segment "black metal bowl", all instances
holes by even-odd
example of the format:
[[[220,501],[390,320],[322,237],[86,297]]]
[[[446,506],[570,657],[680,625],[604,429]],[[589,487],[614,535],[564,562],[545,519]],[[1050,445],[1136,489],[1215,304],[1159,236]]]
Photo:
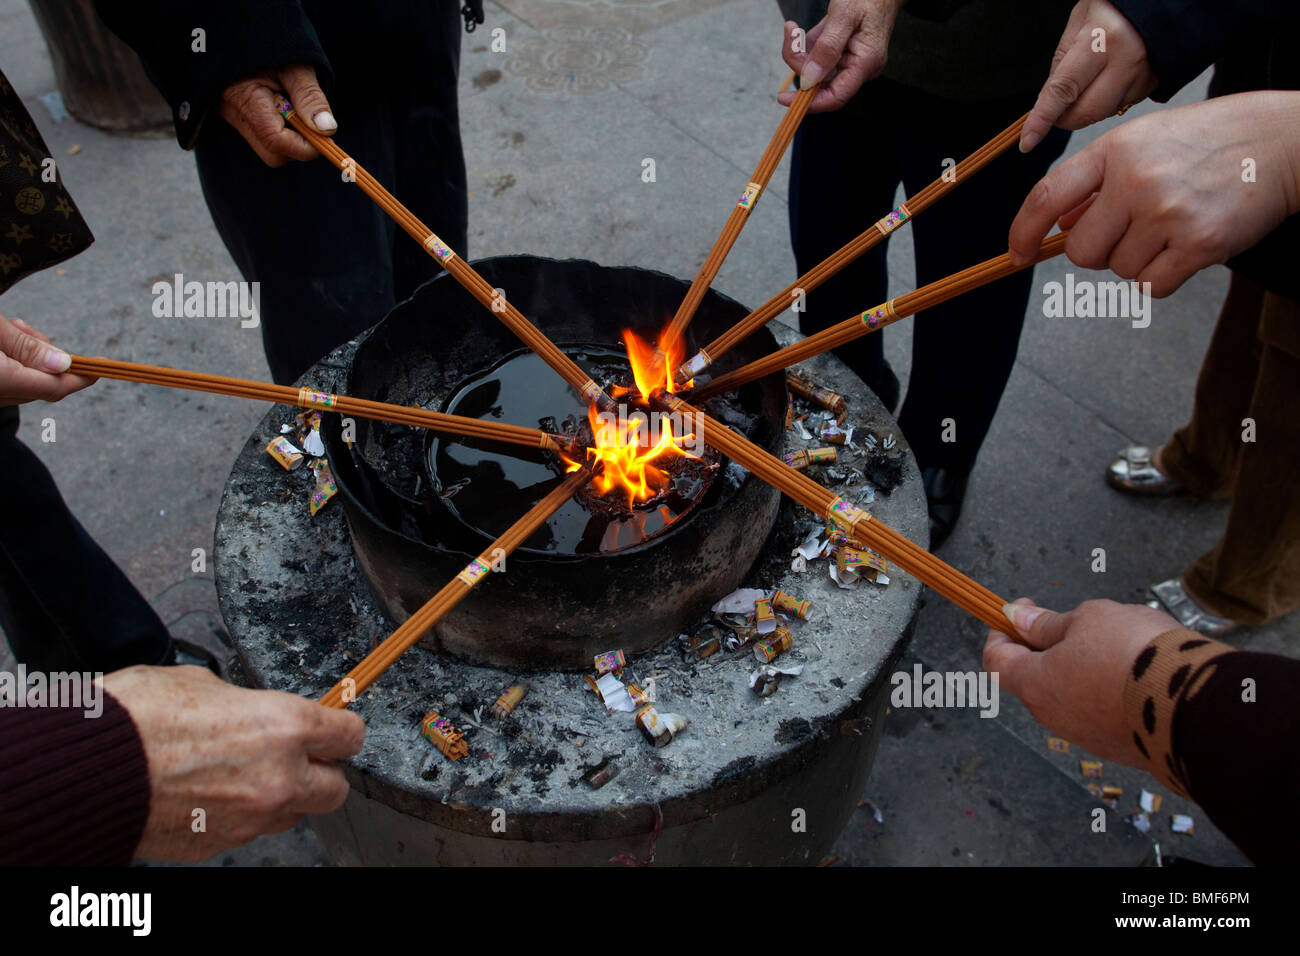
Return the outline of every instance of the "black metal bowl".
[[[504,573],[490,575],[441,622],[425,644],[471,661],[516,669],[589,667],[593,654],[620,647],[631,655],[670,640],[744,579],[772,529],[780,494],[749,474],[738,481],[716,480],[707,497],[686,516],[641,545],[612,553],[567,557],[519,551],[506,560]],[[328,415],[322,432],[360,565],[378,599],[394,619],[403,621],[486,547],[484,533],[463,523],[436,493],[427,466],[427,436],[420,430],[357,419],[355,444],[343,442],[339,416]],[[519,339],[447,274],[427,282],[372,329],[358,349],[346,382],[346,394],[399,404],[441,409],[463,380],[519,348]],[[680,279],[644,269],[600,266],[589,261],[510,256],[477,261],[474,267],[554,341],[621,347],[620,332],[629,327],[651,342],[673,314],[689,285]],[[787,397],[783,375],[774,374],[706,407],[764,448],[780,454]],[[726,296],[709,291],[688,331],[688,355],[734,324],[748,311]],[[720,360],[713,371],[719,375],[776,348],[771,334],[762,329]]]

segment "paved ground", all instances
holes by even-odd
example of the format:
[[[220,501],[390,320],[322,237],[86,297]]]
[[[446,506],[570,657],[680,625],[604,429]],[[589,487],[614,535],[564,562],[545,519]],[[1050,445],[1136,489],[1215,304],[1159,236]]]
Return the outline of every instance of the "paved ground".
[[[786,73],[778,55],[781,19],[774,4],[729,0],[504,0],[488,4],[488,28],[465,40],[461,85],[464,134],[471,186],[471,255],[525,252],[647,266],[693,276],[781,114],[772,95]],[[1214,268],[1155,306],[1153,324],[1139,331],[1117,320],[1044,319],[1033,302],[1017,366],[976,474],[963,521],[943,553],[945,558],[1005,596],[1024,594],[1061,609],[1093,596],[1137,601],[1148,584],[1174,575],[1216,540],[1224,507],[1128,500],[1107,490],[1100,475],[1111,453],[1131,440],[1160,442],[1187,414],[1198,364],[1226,286],[1226,272]],[[0,66],[28,103],[99,242],[62,268],[27,279],[0,301],[0,309],[38,324],[71,350],[265,379],[258,332],[240,329],[235,320],[155,319],[151,283],[182,271],[189,280],[239,279],[206,214],[191,158],[170,137],[111,137],[70,119],[57,123],[39,99],[56,86],[45,47],[23,0],[0,0]],[[1152,854],[1113,813],[1107,838],[1090,833],[1092,800],[1078,774],[1078,754],[1049,753],[1044,730],[1006,696],[996,721],[938,711],[892,721],[865,797],[882,811],[878,823],[866,805],[835,850],[842,862],[921,864],[1135,862]],[[210,548],[216,507],[228,469],[262,409],[248,403],[104,382],[60,406],[30,410],[21,433],[53,470],[74,510],[175,628],[206,628],[216,612],[211,576],[191,573],[192,549]],[[795,276],[786,233],[784,166],[715,283],[725,293],[754,305]],[[977,668],[983,629],[934,596],[922,616],[912,654],[929,669]],[[1165,853],[1220,864],[1245,860],[1193,807],[1196,836],[1173,836],[1163,810],[1151,834]],[[321,846],[304,827],[212,861],[213,865],[322,862]],[[1240,646],[1296,654],[1299,618],[1234,637]],[[913,288],[909,234],[903,229],[889,251],[895,293]],[[1108,765],[1104,780],[1124,786],[1121,811],[1132,809],[1142,785],[1163,793],[1146,775]],[[886,334],[889,359],[904,374],[911,343],[906,322]],[[37,423],[48,415],[58,422],[58,442],[42,444]],[[1060,259],[1037,269],[1039,286],[1070,268]],[[1088,567],[1094,547],[1106,548],[1108,570],[1094,575]],[[506,30],[507,52],[488,49],[494,27]],[[641,182],[645,158],[655,159],[657,183]],[[1181,99],[1202,96],[1203,82]]]

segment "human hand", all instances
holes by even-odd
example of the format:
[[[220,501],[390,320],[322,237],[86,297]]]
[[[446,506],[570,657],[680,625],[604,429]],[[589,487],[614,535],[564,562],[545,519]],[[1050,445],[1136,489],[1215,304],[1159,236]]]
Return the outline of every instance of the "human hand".
[[[1030,261],[1055,221],[1070,232],[1064,251],[1081,268],[1109,268],[1121,277],[1151,283],[1151,294],[1157,298],[1169,295],[1201,268],[1224,261],[1252,246],[1291,214],[1300,211],[1300,91],[1262,91],[1223,97],[1149,114],[1112,129],[1051,171],[1030,192],[1012,224],[1008,238],[1012,262],[1020,265]]]
[[[38,400],[54,402],[93,383],[95,378],[67,373],[71,356],[52,345],[46,336],[20,319],[7,319],[0,314],[0,407]]]
[[[266,71],[233,84],[224,90],[218,109],[220,115],[240,133],[254,151],[270,167],[280,167],[290,160],[309,161],[320,155],[301,134],[287,126],[275,103],[275,94],[283,91],[294,105],[295,110],[325,135],[331,135],[338,128],[325,96],[318,83],[314,68],[307,65],[292,65]]]
[[[806,89],[818,83],[823,83],[809,106],[810,113],[842,109],[865,82],[878,76],[885,66],[890,38],[898,11],[906,0],[831,0],[826,18],[806,32],[803,53],[795,52],[793,41],[797,23],[786,21],[782,54],[785,62],[801,75],[801,86]],[[794,100],[795,91],[787,91],[778,95],[778,101],[787,107]]]
[[[1055,52],[1049,75],[1023,128],[1019,144],[1021,152],[1028,152],[1039,143],[1054,125],[1065,129],[1076,130],[1113,115],[1120,109],[1146,99],[1159,83],[1148,63],[1143,38],[1122,13],[1106,0],[1081,0],[1075,6]]]
[[[104,676],[103,688],[127,708],[142,737],[149,767],[151,798],[146,829],[134,855],[141,858],[189,862],[202,860],[261,835],[288,830],[305,813],[328,813],[342,804],[350,788],[336,762],[359,752],[364,741],[365,725],[355,713],[327,708],[293,694],[239,688],[222,682],[202,667],[130,667]],[[200,818],[205,824],[201,831],[193,829]]]
[[[990,629],[983,654],[983,669],[999,675],[999,686],[1020,699],[1039,723],[1102,758],[1140,767],[1145,765],[1143,756],[1134,744],[1133,731],[1125,725],[1124,690],[1134,661],[1150,640],[1180,625],[1169,615],[1142,605],[1125,605],[1106,600],[1086,601],[1070,612],[1059,613],[1036,607],[1029,599],[1022,598],[1003,609],[1029,647],[1013,642],[1009,635]]]

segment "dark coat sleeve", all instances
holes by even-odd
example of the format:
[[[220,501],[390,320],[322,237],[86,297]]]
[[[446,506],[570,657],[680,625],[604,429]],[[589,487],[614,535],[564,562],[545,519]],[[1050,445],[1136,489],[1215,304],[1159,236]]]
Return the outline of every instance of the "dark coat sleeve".
[[[130,862],[145,830],[150,804],[150,785],[145,748],[130,713],[115,699],[104,692],[102,713],[94,717],[74,707],[0,707],[0,865],[69,866],[125,865]]]
[[[140,55],[149,76],[172,107],[178,141],[183,148],[192,148],[207,115],[218,104],[222,91],[232,83],[268,69],[299,63],[314,66],[323,87],[327,89],[332,80],[329,63],[310,20],[297,0],[232,0],[195,2],[171,0],[96,0],[95,7],[107,26]],[[203,30],[203,50],[196,50],[195,30]]]

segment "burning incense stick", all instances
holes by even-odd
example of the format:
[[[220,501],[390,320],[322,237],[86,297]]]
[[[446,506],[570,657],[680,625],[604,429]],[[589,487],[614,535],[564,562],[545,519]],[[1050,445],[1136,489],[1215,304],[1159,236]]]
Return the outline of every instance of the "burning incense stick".
[[[333,164],[347,175],[457,280],[472,295],[495,315],[533,351],[549,365],[586,401],[603,409],[612,409],[616,405],[595,382],[571,359],[473,269],[330,138],[319,133],[312,125],[297,114],[289,100],[281,94],[277,94],[276,103],[285,120]]]
[[[563,445],[553,436],[540,430],[339,395],[286,386],[151,365],[73,355],[69,369],[72,373],[253,399],[328,411],[370,419],[425,428],[461,437],[483,439],[560,452]]]
[[[696,434],[708,444],[819,516],[838,525],[853,538],[865,544],[983,622],[1017,640],[1016,631],[1002,611],[1004,600],[851,503],[789,466],[743,437],[672,394],[659,390],[653,400],[665,410],[689,416]]]
[[[815,85],[797,93],[761,158],[752,179],[747,185],[667,329],[669,341],[681,337],[694,315],[700,303],[745,224],[750,213],[769,181],[819,87]]]
[[[592,476],[588,469],[580,469],[567,477],[514,524],[356,666],[319,701],[323,706],[344,708],[367,688],[456,605],[491,571],[494,561],[511,553],[521,545]]]
[[[677,382],[685,383],[708,367],[721,356],[792,304],[798,295],[812,291],[885,238],[895,229],[907,223],[1018,141],[1027,113],[979,149],[957,164],[850,242],[803,275],[701,350],[677,371]]]
[[[734,389],[743,384],[798,363],[979,287],[1062,253],[1068,233],[1059,232],[1042,241],[1037,255],[1025,265],[1013,265],[1008,254],[1003,254],[889,301],[843,321],[709,382],[692,393],[692,399],[701,400]]]

